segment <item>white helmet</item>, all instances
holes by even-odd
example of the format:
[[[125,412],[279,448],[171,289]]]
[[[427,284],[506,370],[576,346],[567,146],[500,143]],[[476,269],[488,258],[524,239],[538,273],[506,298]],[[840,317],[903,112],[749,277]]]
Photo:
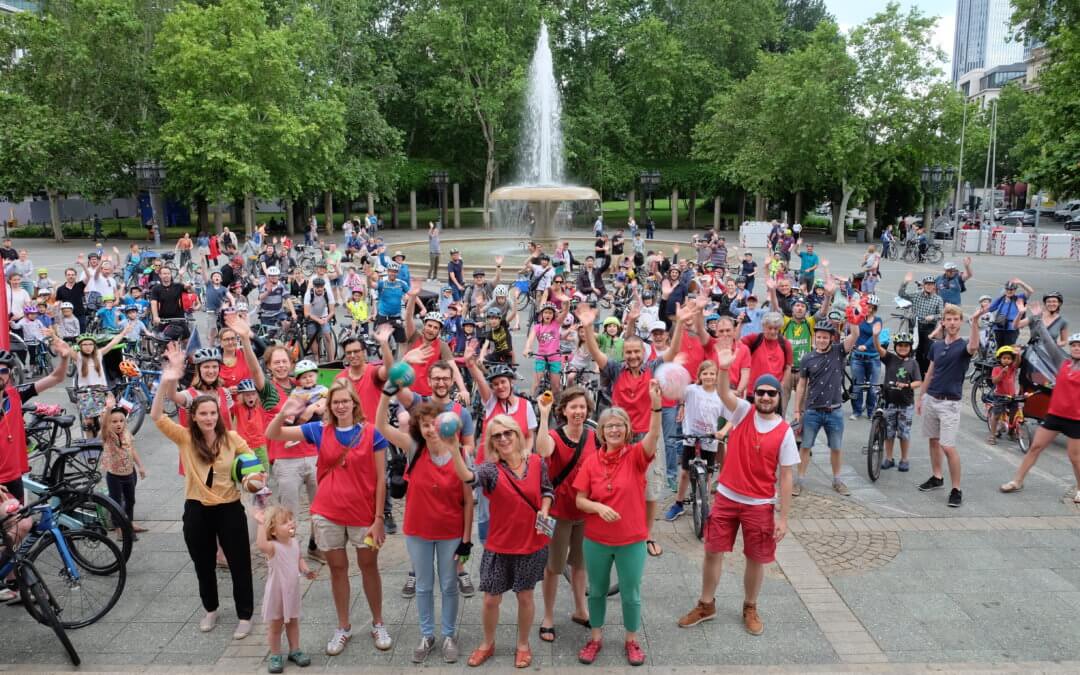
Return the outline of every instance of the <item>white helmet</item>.
[[[423,319],[424,322],[435,322],[442,326],[445,322],[444,316],[439,312],[432,311],[426,314]]]
[[[294,368],[293,376],[297,377],[308,372],[314,372],[318,370],[317,364],[313,361],[306,359],[297,362]]]
[[[387,271],[400,271],[400,264],[394,261],[390,261],[386,266]]]
[[[957,270],[958,268],[957,264],[954,262],[947,262],[945,263],[944,264],[944,270],[946,271],[953,270]]]
[[[509,290],[507,286],[500,284],[494,288],[493,293],[493,297],[507,297],[509,294]]]
[[[59,306],[61,310],[66,309],[74,309],[74,307],[72,303],[65,301],[61,302]]]
[[[280,276],[280,269],[276,266],[271,266],[266,269],[267,276]]]
[[[867,304],[872,305],[875,307],[879,307],[881,303],[880,302],[880,298],[875,294],[868,294],[865,299]]]
[[[1068,340],[1068,344],[1072,344],[1080,341],[1080,332],[1074,333],[1069,336]]]

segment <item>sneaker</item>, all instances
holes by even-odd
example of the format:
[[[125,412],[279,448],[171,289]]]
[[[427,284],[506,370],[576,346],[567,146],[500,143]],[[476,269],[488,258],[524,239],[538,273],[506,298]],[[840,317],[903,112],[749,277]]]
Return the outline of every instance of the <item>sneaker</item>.
[[[854,414],[850,414],[848,418],[850,421],[854,421],[858,419],[860,415],[852,413]]]
[[[686,615],[678,619],[677,623],[679,627],[685,628],[695,626],[705,621],[711,620],[716,617],[715,598],[713,601],[706,603],[699,600],[694,608]]]
[[[432,636],[422,636],[418,646],[414,650],[412,658],[412,662],[416,664],[424,663],[426,659],[434,647],[435,645],[435,638]]]
[[[252,627],[252,620],[240,620],[234,632],[233,637],[234,640],[238,640],[246,638],[251,633]]]
[[[802,481],[796,480],[793,484],[792,492],[792,496],[796,497],[800,496],[803,489]]]
[[[409,599],[415,597],[416,587],[416,580],[415,573],[410,572],[401,590],[401,597]]]
[[[373,624],[371,630],[371,636],[373,637],[376,648],[382,651],[389,650],[392,646],[393,642],[383,622],[378,624]]]
[[[764,626],[757,612],[756,604],[744,603],[743,610],[743,620],[746,631],[755,636],[763,634]]]
[[[953,488],[950,493],[948,500],[948,507],[957,507],[961,506],[962,502],[962,493],[960,489]]]
[[[588,665],[593,663],[602,647],[602,642],[598,640],[589,640],[582,648],[579,652],[578,659],[580,663]]]
[[[896,466],[894,460],[890,458],[887,458],[882,461],[880,468],[883,470],[894,468]]]
[[[843,496],[850,496],[850,491],[844,483],[838,479],[834,478],[832,487],[834,491]]]
[[[475,588],[470,575],[466,570],[458,574],[458,581],[459,593],[464,597],[472,597],[475,593]]]
[[[918,489],[925,492],[941,488],[944,484],[943,478],[932,476],[919,486]]]
[[[274,674],[279,674],[284,672],[284,667],[285,657],[281,654],[271,654],[268,659],[267,672]]]
[[[215,628],[217,620],[217,611],[212,612],[207,612],[203,619],[199,622],[199,630],[204,633],[212,631]]]
[[[625,649],[628,663],[633,666],[639,666],[644,664],[646,656],[639,644],[636,640],[629,640],[625,642]]]
[[[682,503],[677,501],[671,505],[665,514],[664,519],[669,522],[674,522],[676,519],[684,514],[685,509]]]
[[[302,651],[298,649],[290,652],[287,657],[288,661],[295,663],[298,667],[308,667],[311,663],[311,658]]]
[[[445,663],[456,663],[459,657],[459,649],[455,639],[450,636],[448,636],[443,639],[442,648],[442,656]]]
[[[396,534],[398,530],[396,522],[393,517],[393,513],[386,513],[384,521],[384,528],[385,534],[390,535]]]
[[[331,639],[327,644],[326,649],[326,653],[331,656],[339,655],[344,649],[347,643],[352,637],[351,627],[346,629],[336,628],[334,634]]]
[[[909,466],[909,462],[905,460],[901,460],[897,466],[899,472],[908,472],[910,467]]]
[[[6,603],[16,599],[16,598],[20,597],[19,593],[11,589],[7,588],[2,588],[4,589],[0,589],[0,603]]]

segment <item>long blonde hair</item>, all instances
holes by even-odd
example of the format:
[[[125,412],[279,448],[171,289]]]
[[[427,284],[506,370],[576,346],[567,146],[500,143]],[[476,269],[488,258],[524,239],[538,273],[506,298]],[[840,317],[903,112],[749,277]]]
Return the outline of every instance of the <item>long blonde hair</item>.
[[[505,414],[498,414],[486,423],[484,446],[486,460],[494,463],[502,459],[494,445],[493,434],[506,430],[512,431],[516,437],[515,444],[523,462],[527,459],[527,451],[523,432],[514,418]]]
[[[80,373],[81,377],[86,378],[89,374],[89,365],[92,361],[96,375],[102,376],[102,366],[99,348],[96,341],[87,339],[79,342],[77,346],[77,351],[79,359]],[[85,342],[92,342],[93,346],[93,351],[89,354],[84,354],[81,350],[81,345]]]

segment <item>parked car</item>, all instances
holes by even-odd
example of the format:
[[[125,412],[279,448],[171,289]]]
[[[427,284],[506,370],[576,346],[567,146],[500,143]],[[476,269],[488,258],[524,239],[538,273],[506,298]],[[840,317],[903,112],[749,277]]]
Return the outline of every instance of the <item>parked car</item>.
[[[1080,211],[1076,211],[1071,218],[1064,223],[1064,229],[1067,231],[1076,230],[1080,230]]]
[[[1009,209],[1000,207],[993,210],[994,220],[1001,220],[1005,218],[1009,213]]]
[[[1009,212],[1004,220],[1004,225],[1009,226],[1023,225],[1024,226],[1034,226],[1036,217],[1036,213],[1035,209],[1023,209]]]
[[[931,228],[932,235],[934,239],[952,239],[955,226],[952,220],[943,216],[937,219],[933,224]]]
[[[1068,221],[1075,215],[1080,213],[1080,200],[1072,200],[1062,205],[1059,209],[1054,212],[1055,219],[1059,221]]]

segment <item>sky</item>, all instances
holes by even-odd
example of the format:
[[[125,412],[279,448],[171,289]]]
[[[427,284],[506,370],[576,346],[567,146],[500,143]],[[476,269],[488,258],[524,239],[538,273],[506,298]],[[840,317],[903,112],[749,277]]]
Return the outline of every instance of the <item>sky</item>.
[[[924,14],[940,17],[932,41],[934,45],[943,50],[948,60],[942,69],[947,75],[950,71],[950,67],[957,0],[900,0],[901,9],[905,11],[912,6],[917,6]],[[842,29],[847,30],[864,21],[885,8],[887,0],[825,0],[826,7],[835,18]]]

